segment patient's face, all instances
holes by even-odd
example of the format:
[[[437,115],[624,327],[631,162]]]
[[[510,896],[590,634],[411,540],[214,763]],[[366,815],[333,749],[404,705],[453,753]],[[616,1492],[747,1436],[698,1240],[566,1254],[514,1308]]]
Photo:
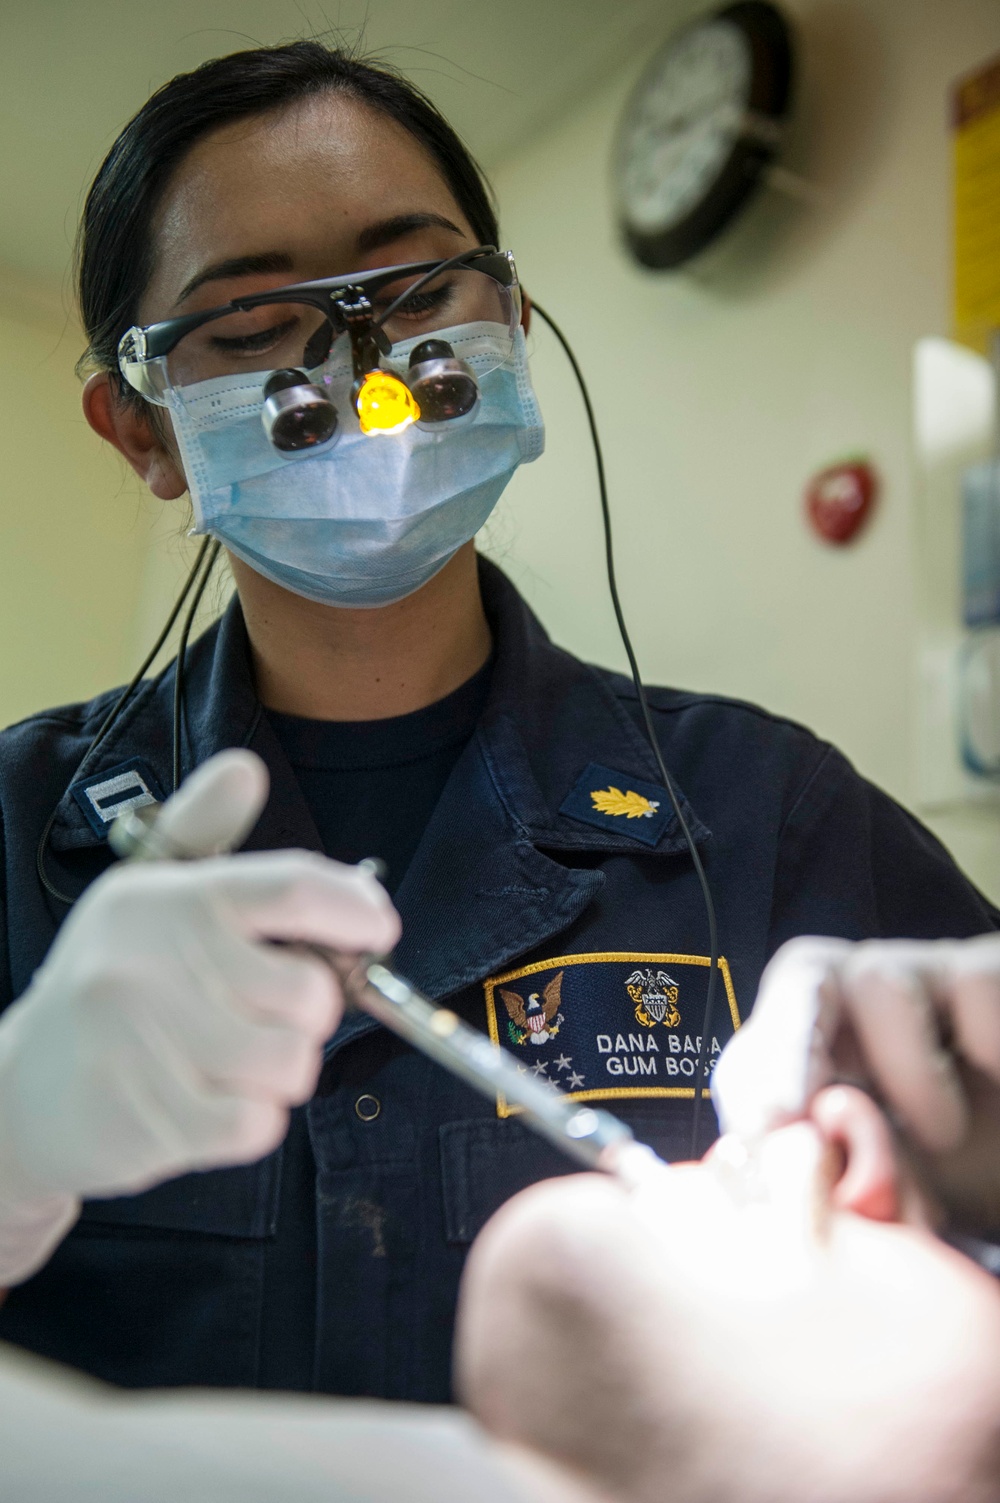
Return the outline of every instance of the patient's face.
[[[904,1182],[884,1122],[866,1097],[838,1086],[817,1099],[813,1120],[771,1133],[749,1159],[724,1138],[702,1163],[654,1171],[630,1193],[609,1180],[583,1176],[536,1187],[508,1204],[485,1230],[469,1262],[460,1331],[459,1376],[471,1406],[500,1437],[536,1447],[598,1479],[610,1496],[661,1503],[782,1503],[982,1503],[1000,1498],[1000,1292],[989,1277],[938,1240],[927,1227],[920,1196]]]

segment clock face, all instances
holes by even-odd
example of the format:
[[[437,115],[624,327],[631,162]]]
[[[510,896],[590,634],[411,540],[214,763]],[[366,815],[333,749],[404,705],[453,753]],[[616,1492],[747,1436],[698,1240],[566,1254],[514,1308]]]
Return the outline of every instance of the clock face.
[[[792,33],[780,9],[770,0],[733,0],[724,9],[683,29],[661,50],[639,82],[624,113],[615,155],[619,226],[626,244],[640,263],[655,270],[680,267],[722,233],[757,190],[779,146],[791,95],[794,59]]]
[[[750,41],[742,29],[730,21],[717,19],[688,28],[660,56],[638,90],[622,127],[619,152],[620,209],[626,226],[637,235],[663,234],[684,221],[704,198],[723,171],[739,138],[749,103],[753,69]]]

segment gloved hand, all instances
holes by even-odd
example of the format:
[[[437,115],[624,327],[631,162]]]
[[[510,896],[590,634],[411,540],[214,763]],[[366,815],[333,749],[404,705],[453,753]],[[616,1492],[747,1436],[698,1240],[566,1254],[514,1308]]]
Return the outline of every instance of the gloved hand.
[[[977,1221],[996,1227],[1000,1208],[1000,934],[963,941],[870,941],[858,944],[806,937],[783,945],[766,968],[752,1014],[723,1052],[713,1073],[712,1094],[723,1130],[748,1139],[803,1115],[817,1090],[834,1079],[849,1079],[867,1088],[889,1106],[947,1214],[966,1224]]]
[[[300,850],[121,865],[104,874],[77,903],[27,991],[0,1019],[0,1288],[22,1280],[40,1266],[77,1217],[80,1197],[133,1193],[186,1171],[254,1161],[276,1148],[287,1129],[288,1108],[310,1098],[319,1073],[322,1046],[341,1020],[342,1000],[337,981],[319,958],[264,942],[270,939],[315,943],[352,952],[391,950],[400,923],[387,895],[370,874]],[[203,765],[163,808],[157,832],[193,855],[224,850],[242,841],[266,801],[267,775],[262,763],[249,752],[229,750]]]

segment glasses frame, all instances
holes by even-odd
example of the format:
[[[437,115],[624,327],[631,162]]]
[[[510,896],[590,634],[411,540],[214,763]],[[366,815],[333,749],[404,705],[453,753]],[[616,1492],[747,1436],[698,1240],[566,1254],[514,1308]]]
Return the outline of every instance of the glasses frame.
[[[163,362],[185,336],[201,326],[231,314],[271,304],[294,302],[317,308],[331,324],[337,337],[349,328],[343,311],[406,274],[419,277],[378,317],[371,320],[372,331],[378,331],[406,299],[443,272],[455,267],[467,267],[488,275],[505,288],[516,291],[519,285],[513,254],[486,244],[442,260],[408,263],[295,284],[236,299],[215,308],[129,329],[118,343],[118,366],[124,380],[143,396],[161,405],[164,399],[160,384],[152,380],[155,362]]]

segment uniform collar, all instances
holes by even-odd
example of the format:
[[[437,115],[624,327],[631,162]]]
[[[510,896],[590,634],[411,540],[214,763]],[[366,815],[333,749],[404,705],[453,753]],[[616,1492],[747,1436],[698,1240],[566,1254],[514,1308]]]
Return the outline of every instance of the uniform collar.
[[[189,649],[185,679],[185,708],[182,760],[184,774],[219,751],[229,747],[253,745],[260,732],[262,712],[254,687],[246,631],[238,600],[235,596],[219,622],[210,627]],[[94,754],[78,764],[57,809],[49,837],[53,851],[72,851],[104,844],[104,836],[93,831],[71,790],[82,780],[103,774],[108,777],[122,764],[139,757],[161,788],[169,793],[172,783],[172,736],[175,671],[172,664],[154,679],[144,681]],[[83,724],[81,740],[84,746],[107,711],[109,702],[103,698]]]
[[[600,869],[563,865],[559,853],[661,857],[687,853],[686,840],[672,818],[654,847],[623,831],[597,829],[560,813],[560,804],[590,762],[601,762],[627,778],[659,783],[654,755],[619,701],[606,676],[555,647],[512,585],[494,565],[479,561],[484,603],[494,637],[494,669],[488,700],[476,731],[453,771],[395,900],[403,920],[403,935],[394,960],[400,971],[436,999],[451,995],[499,971],[570,926],[599,892],[606,878]],[[710,835],[678,788],[680,804],[696,842]]]
[[[490,692],[478,732],[498,790],[513,817],[533,842],[551,850],[672,854],[688,849],[675,817],[670,816],[658,841],[652,846],[623,829],[596,829],[559,812],[565,798],[590,763],[602,764],[623,778],[662,784],[653,752],[613,689],[614,676],[582,662],[553,644],[542,626],[503,573],[486,559],[480,559],[480,577],[484,604],[495,642],[495,665]],[[675,782],[682,813],[697,843],[711,836]]]

